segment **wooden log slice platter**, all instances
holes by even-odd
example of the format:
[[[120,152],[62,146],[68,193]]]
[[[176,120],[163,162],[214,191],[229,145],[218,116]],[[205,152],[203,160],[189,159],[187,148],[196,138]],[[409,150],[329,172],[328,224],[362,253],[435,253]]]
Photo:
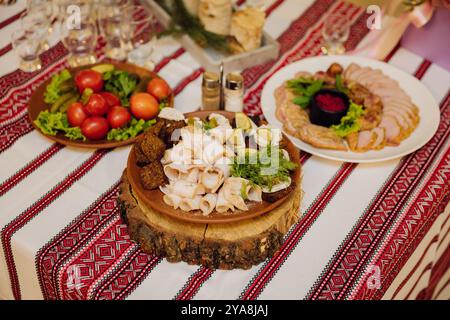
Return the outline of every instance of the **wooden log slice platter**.
[[[123,219],[128,225],[131,238],[140,244],[143,250],[147,253],[166,258],[170,262],[178,262],[183,261],[189,264],[203,265],[213,269],[224,269],[228,270],[237,268],[248,269],[270,257],[280,248],[283,237],[294,223],[299,220],[299,209],[302,197],[301,184],[301,177],[299,177],[294,190],[280,205],[269,212],[255,218],[222,224],[214,224],[192,223],[176,219],[160,212],[146,205],[132,189],[125,171],[122,177],[118,202]]]

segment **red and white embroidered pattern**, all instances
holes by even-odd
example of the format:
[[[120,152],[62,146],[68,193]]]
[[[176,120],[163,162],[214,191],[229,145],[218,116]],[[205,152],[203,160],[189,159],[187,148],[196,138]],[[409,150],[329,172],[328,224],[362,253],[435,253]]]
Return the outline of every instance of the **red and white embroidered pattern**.
[[[364,218],[356,231],[352,232],[352,236],[345,245],[344,249],[345,254],[340,254],[338,258],[332,266],[332,270],[327,273],[324,279],[319,286],[317,286],[310,298],[315,299],[330,299],[343,298],[346,291],[349,287],[351,282],[360,274],[357,271],[361,269],[363,263],[367,261],[368,256],[374,248],[377,239],[381,239],[382,234],[392,225],[392,221],[400,210],[410,194],[414,186],[420,181],[420,177],[425,173],[428,167],[447,138],[450,127],[450,121],[441,121],[438,131],[429,143],[421,149],[406,158],[400,163],[398,168],[382,191],[373,202],[368,214]],[[433,202],[438,200],[431,194],[427,195]],[[450,108],[444,106],[446,114],[450,113]],[[396,245],[400,245],[397,240]],[[430,213],[435,212],[431,209]],[[441,188],[440,184],[436,186]]]

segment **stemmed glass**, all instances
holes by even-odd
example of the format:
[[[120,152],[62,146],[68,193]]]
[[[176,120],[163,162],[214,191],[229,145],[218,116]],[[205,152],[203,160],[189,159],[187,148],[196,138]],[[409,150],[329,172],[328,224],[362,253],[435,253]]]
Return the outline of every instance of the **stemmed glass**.
[[[350,22],[348,18],[345,14],[331,14],[326,17],[322,31],[323,39],[324,37],[325,44],[322,50],[325,54],[332,55],[337,55],[345,53],[345,43],[348,39],[350,31]]]
[[[150,57],[151,57],[155,43],[154,22],[154,17],[145,7],[138,5],[133,5],[125,8],[123,15],[124,22],[123,22],[121,27],[122,39],[125,45],[125,49],[128,53],[128,60],[133,63],[152,69],[154,68],[154,64]]]

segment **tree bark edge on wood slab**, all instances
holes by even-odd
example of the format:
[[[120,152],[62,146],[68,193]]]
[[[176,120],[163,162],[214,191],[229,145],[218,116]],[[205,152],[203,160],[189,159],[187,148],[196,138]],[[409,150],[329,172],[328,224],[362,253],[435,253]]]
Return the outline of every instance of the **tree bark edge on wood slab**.
[[[293,224],[297,223],[302,193],[299,180],[295,190],[281,205],[269,213],[252,219],[226,224],[199,224],[183,222],[159,213],[143,205],[133,191],[124,172],[119,192],[118,203],[123,220],[127,223],[131,239],[139,243],[144,252],[166,258],[170,262],[178,262],[182,261],[194,265],[203,265],[209,268],[229,270],[238,268],[247,269],[262,262],[267,258],[273,256],[280,247],[284,236]]]

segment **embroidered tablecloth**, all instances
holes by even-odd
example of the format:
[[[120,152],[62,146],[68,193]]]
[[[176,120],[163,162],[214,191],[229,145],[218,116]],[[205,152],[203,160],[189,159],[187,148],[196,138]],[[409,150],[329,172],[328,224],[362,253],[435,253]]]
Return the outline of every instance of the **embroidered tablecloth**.
[[[310,299],[450,298],[449,208],[450,182],[450,73],[429,61],[398,47],[386,58],[387,62],[415,76],[430,89],[440,106],[442,116],[438,131],[428,144],[416,152],[403,158],[376,164],[355,164],[335,162],[303,154],[303,187],[305,194],[301,209],[302,219],[287,234],[282,247],[274,257],[249,270],[216,271],[183,263],[172,264],[156,256],[147,255],[130,238],[117,208],[118,185],[130,148],[126,147],[109,150],[84,150],[56,144],[34,131],[26,115],[27,102],[34,89],[53,74],[66,67],[67,51],[60,42],[42,55],[43,69],[30,75],[17,70],[18,60],[10,45],[10,33],[19,27],[19,17],[25,6],[25,1],[19,1],[14,5],[0,9],[0,161],[0,298],[7,299]],[[346,49],[353,49],[368,34],[366,10],[351,3],[335,0],[268,0],[266,31],[279,40],[281,52],[278,60],[244,70],[246,112],[259,115],[261,90],[269,76],[285,65],[303,58],[320,54],[322,42],[321,30],[326,15],[331,12],[342,12],[351,20],[351,32]],[[172,37],[158,40],[153,56],[157,71],[174,87],[176,108],[186,112],[196,110],[200,104],[201,67]]]

